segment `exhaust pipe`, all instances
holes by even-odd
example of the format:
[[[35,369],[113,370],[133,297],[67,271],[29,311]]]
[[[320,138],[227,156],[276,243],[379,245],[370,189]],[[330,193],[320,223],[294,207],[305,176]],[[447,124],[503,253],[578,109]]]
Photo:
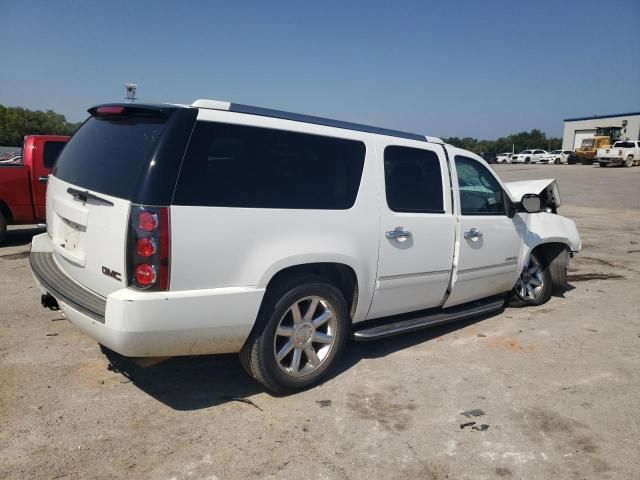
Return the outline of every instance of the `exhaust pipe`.
[[[51,310],[60,310],[57,300],[51,295],[48,293],[41,295],[41,303],[44,308],[47,308]]]

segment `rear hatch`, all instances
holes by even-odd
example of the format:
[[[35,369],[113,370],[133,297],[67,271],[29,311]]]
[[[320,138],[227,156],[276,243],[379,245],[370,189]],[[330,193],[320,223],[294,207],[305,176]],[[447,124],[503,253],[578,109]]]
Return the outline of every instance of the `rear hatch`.
[[[184,147],[179,145],[169,160],[170,168],[158,168],[157,162],[163,161],[161,149],[167,150],[167,142],[162,139],[172,128],[171,118],[176,108],[156,108],[126,105],[110,105],[90,109],[92,115],[72,137],[59,158],[50,178],[47,194],[47,228],[52,241],[55,260],[62,270],[83,286],[103,296],[127,286],[127,235],[131,205],[150,202],[169,204]],[[153,187],[155,177],[155,184],[162,184],[160,191]],[[165,176],[163,181],[157,177],[159,173]]]

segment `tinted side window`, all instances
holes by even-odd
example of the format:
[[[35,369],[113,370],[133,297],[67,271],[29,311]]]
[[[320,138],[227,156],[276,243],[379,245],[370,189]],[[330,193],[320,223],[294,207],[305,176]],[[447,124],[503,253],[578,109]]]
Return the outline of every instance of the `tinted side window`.
[[[435,153],[431,151],[413,148],[397,146],[387,146],[384,152],[384,162],[386,197],[389,208],[394,211],[399,212],[444,213],[442,179],[439,159]]]
[[[364,164],[365,146],[363,142],[294,132],[255,127],[208,122],[198,122],[187,150],[176,189],[173,204],[180,205],[261,208],[310,209],[349,209],[355,203]]]
[[[67,142],[55,141],[48,141],[44,143],[43,158],[43,162],[45,167],[52,168],[59,155],[66,143]]]
[[[459,185],[462,215],[493,215],[506,214],[504,194],[500,185],[492,174],[482,165],[478,162],[470,158],[462,156],[455,156],[455,162]]]

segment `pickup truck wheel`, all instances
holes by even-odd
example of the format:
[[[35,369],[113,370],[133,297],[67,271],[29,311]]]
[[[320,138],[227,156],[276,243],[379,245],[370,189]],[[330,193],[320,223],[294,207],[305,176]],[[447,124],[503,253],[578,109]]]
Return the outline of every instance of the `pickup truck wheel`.
[[[606,167],[607,165],[607,163],[605,162],[599,162],[599,166],[602,167]]]
[[[528,263],[523,269],[515,286],[513,296],[509,303],[509,306],[519,307],[540,305],[546,303],[551,296],[553,288],[551,274],[547,265],[542,262],[535,253],[532,253]]]
[[[350,325],[346,303],[340,291],[321,277],[311,276],[294,278],[267,294],[260,311],[255,327],[240,353],[241,362],[248,374],[268,389],[276,393],[284,394],[309,387],[319,382],[335,364],[346,343]]]
[[[7,228],[7,224],[6,219],[2,212],[0,212],[0,242],[2,242],[6,234]]]
[[[631,155],[629,155],[625,161],[624,166],[627,168],[629,168],[633,166],[634,165],[633,156]]]

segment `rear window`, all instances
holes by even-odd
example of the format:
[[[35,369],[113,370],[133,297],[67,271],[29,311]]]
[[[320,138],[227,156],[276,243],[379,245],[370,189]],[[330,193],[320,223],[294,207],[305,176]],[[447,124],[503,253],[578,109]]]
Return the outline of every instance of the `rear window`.
[[[43,158],[43,162],[45,167],[50,168],[54,165],[62,150],[66,143],[61,141],[47,141],[44,145]]]
[[[67,144],[55,165],[53,175],[62,180],[84,188],[120,198],[129,199],[133,197],[138,179],[148,164],[151,155],[163,129],[165,120],[146,117],[117,117],[107,118],[91,117],[73,136]]]
[[[352,207],[356,199],[364,163],[365,145],[358,141],[264,128],[208,122],[197,122],[194,132],[185,157],[177,185],[173,203],[177,205],[258,208],[312,209],[347,209]]]

